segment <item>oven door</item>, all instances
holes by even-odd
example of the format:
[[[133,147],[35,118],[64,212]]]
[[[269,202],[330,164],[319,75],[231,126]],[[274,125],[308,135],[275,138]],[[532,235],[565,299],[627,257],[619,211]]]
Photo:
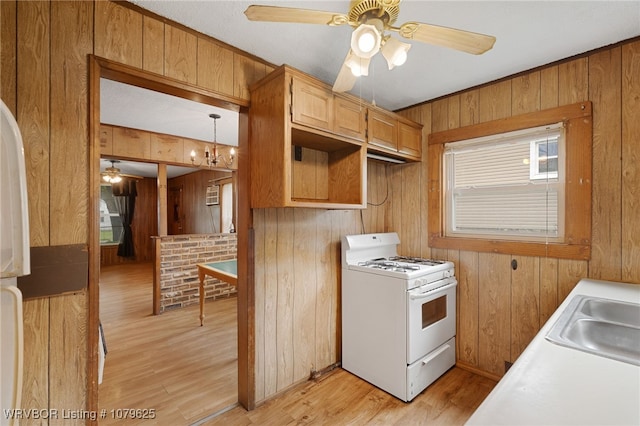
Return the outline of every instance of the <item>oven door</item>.
[[[452,277],[442,280],[442,286],[426,292],[421,287],[407,291],[407,325],[407,364],[411,364],[435,349],[454,336],[456,329],[456,290],[457,280]],[[433,286],[432,282],[429,287]]]

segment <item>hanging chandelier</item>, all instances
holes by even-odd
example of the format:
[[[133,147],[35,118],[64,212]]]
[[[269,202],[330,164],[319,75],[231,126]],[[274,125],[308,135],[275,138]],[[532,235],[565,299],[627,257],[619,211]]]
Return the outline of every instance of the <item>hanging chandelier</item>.
[[[230,168],[233,164],[235,157],[235,150],[233,147],[230,149],[228,158],[224,155],[219,153],[217,145],[217,119],[222,117],[218,114],[213,113],[208,116],[214,120],[214,126],[213,149],[210,151],[208,144],[205,148],[204,157],[204,161],[208,167],[215,167],[219,162],[224,163],[225,167]],[[195,166],[196,153],[193,149],[190,154],[191,158],[191,163]]]

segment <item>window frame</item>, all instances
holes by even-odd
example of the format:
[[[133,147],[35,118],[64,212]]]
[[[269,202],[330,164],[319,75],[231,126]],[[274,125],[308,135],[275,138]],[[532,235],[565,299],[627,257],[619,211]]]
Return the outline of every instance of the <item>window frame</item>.
[[[588,101],[578,103],[439,132],[430,134],[428,144],[429,149],[428,158],[428,232],[429,246],[433,248],[453,249],[510,254],[586,260],[590,259],[591,249],[592,127],[592,104]],[[563,121],[565,129],[565,166],[564,221],[565,227],[564,238],[561,242],[551,241],[529,241],[445,236],[445,180],[443,175],[444,149],[445,144],[535,127],[554,124]]]

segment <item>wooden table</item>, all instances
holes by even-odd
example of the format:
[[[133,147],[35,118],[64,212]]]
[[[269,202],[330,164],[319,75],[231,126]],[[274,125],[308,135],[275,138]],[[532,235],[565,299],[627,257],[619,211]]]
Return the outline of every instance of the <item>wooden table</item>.
[[[204,289],[204,280],[207,275],[228,283],[237,286],[237,259],[221,261],[207,263],[201,263],[196,265],[198,269],[199,285],[200,320],[200,324],[202,327],[204,320],[204,302],[205,298]]]

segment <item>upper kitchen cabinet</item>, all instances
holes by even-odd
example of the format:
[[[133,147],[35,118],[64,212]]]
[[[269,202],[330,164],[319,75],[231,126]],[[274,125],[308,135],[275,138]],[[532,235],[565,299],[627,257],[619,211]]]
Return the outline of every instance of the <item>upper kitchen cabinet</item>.
[[[347,98],[346,96],[333,93],[330,88],[320,82],[301,76],[292,78],[291,94],[292,98],[291,110],[292,116],[292,122],[321,130],[325,130],[340,136],[364,142],[366,135],[366,105],[362,105],[360,101]]]
[[[285,207],[299,207],[349,209],[366,208],[366,184],[365,107],[360,106],[358,99],[332,93],[330,87],[301,72],[286,66],[282,66],[251,87],[251,106],[249,114],[250,127],[251,203],[252,208]]]
[[[421,161],[422,126],[396,114],[374,107],[370,107],[368,111],[368,151],[389,156],[408,161]]]

